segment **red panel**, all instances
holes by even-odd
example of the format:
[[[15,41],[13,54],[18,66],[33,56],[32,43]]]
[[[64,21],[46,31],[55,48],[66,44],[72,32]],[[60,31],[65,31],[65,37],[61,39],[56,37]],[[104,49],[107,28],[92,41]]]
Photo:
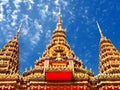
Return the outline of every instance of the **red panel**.
[[[103,88],[103,90],[106,90],[106,88]]]
[[[71,90],[71,88],[69,87],[67,87],[66,90]]]
[[[67,62],[53,62],[50,64],[55,65],[67,65]]]
[[[62,87],[60,88],[58,89],[60,90],[64,90],[64,88]]]
[[[51,90],[58,90],[58,88],[54,88]]]
[[[15,88],[10,88],[10,90],[15,90]]]
[[[51,88],[49,87],[47,87],[46,90],[51,90]]]
[[[42,87],[38,90],[44,90],[44,88]]]
[[[73,87],[72,90],[78,90],[77,87]]]
[[[114,90],[112,88],[108,88],[107,90]]]
[[[8,90],[8,88],[4,88],[3,90]]]
[[[31,90],[38,90],[38,88],[34,88]]]
[[[15,88],[9,88],[11,89],[6,88],[2,88],[4,89],[0,88],[0,90],[15,90]]]
[[[82,88],[79,88],[79,90],[84,90],[84,87],[80,87]]]
[[[66,81],[72,80],[72,72],[47,72],[46,75],[46,80],[53,81],[63,81],[64,79],[64,81],[68,80]]]
[[[9,88],[11,89],[6,88],[2,88],[4,89],[0,88],[0,90],[17,90],[14,88]]]
[[[119,88],[114,88],[114,90],[119,90]]]

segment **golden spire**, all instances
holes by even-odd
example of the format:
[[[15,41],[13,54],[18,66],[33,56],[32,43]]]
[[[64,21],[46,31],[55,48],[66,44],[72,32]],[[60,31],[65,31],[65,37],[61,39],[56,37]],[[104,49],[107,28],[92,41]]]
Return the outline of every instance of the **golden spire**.
[[[62,29],[62,15],[60,9],[59,10],[58,19],[57,28],[58,30]]]
[[[104,38],[104,36],[101,29],[99,24],[97,20],[96,23],[99,30],[101,38]]]

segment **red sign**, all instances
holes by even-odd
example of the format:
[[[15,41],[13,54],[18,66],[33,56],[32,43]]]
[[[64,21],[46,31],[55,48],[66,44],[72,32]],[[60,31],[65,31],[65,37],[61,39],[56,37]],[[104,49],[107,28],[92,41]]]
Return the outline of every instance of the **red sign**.
[[[46,80],[49,81],[68,81],[72,80],[72,72],[46,72]]]

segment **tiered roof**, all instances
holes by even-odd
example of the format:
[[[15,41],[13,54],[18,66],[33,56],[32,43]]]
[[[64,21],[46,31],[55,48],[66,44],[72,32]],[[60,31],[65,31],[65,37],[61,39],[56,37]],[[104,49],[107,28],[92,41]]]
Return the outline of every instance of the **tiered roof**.
[[[95,77],[94,80],[95,81],[97,82],[97,88],[100,88],[101,86],[101,89],[107,88],[105,89],[112,88],[114,89],[119,87],[120,83],[119,84],[120,78],[120,54],[110,40],[106,38],[103,34],[101,29],[97,21],[97,25],[101,36],[100,43],[100,51],[99,58],[100,62],[99,67],[100,65],[99,69],[99,73],[98,76]],[[117,88],[116,90],[118,90]]]
[[[0,73],[6,74],[10,74],[19,73],[19,44],[18,40],[19,34],[22,24],[21,24],[19,28],[17,33],[14,38],[7,43],[0,51]]]

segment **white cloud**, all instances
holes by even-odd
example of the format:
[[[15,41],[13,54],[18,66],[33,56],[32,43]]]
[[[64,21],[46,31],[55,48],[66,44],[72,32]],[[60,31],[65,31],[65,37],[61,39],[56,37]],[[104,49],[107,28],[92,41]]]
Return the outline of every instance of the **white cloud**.
[[[12,21],[11,25],[14,26],[16,25],[16,21],[18,16],[17,13],[20,11],[18,10],[14,10],[11,15],[12,19]]]
[[[53,16],[57,16],[58,12],[54,11],[52,11]]]
[[[35,2],[33,1],[35,0],[25,0],[23,1],[26,6],[28,6],[28,8],[26,9],[31,10]]]
[[[1,12],[0,15],[0,22],[4,20],[4,16]]]
[[[16,24],[16,22],[14,20],[11,24],[11,26],[15,26]]]
[[[1,0],[1,3],[0,4],[3,5],[7,4],[9,1],[10,0]]]
[[[30,3],[33,4],[34,4],[34,1],[33,0],[29,0]]]
[[[39,24],[38,20],[35,20],[34,23],[36,29],[35,34],[30,37],[30,42],[31,40],[32,45],[37,45],[38,41],[39,42],[41,35],[42,32],[43,34],[42,26],[43,25]]]
[[[41,18],[44,20],[47,16],[49,12],[49,10],[48,12],[49,7],[50,6],[47,5],[43,6],[43,7],[40,12]]]
[[[39,24],[38,20],[35,20],[34,23],[36,30],[40,32],[41,33],[43,33],[42,26],[43,25]]]
[[[55,5],[59,6],[59,0],[56,0],[54,1]]]
[[[61,1],[65,7],[66,6],[68,5],[68,2],[64,0],[61,0]]]
[[[19,4],[23,1],[21,0],[14,0],[13,3],[14,5],[17,9],[21,6]]]
[[[48,30],[46,33],[45,37],[48,38],[52,37],[51,36],[51,30]]]
[[[4,14],[3,11],[4,13],[3,5],[7,5],[8,4],[8,0],[1,0],[0,7],[0,22],[5,20],[4,18]]]
[[[45,12],[48,12],[48,5],[45,5]]]
[[[32,0],[15,0],[13,1],[15,8],[16,6],[16,9],[20,8],[20,3],[23,3],[27,6],[29,7],[26,9],[31,10],[34,3],[34,1]]]
[[[33,20],[28,16],[30,15],[24,14],[22,15],[22,19],[20,20],[24,21],[28,26],[29,20]]]
[[[61,8],[61,6],[67,6],[68,4],[68,2],[64,0],[55,0],[54,2],[56,6],[59,6],[57,7]]]
[[[28,34],[28,30],[26,28],[22,28],[22,32],[21,30],[22,35],[27,35]]]
[[[16,20],[17,18],[17,14],[12,14],[11,16],[13,20]]]
[[[33,45],[37,45],[37,44],[40,39],[40,33],[38,32],[36,32],[34,36],[31,38],[31,42]]]

